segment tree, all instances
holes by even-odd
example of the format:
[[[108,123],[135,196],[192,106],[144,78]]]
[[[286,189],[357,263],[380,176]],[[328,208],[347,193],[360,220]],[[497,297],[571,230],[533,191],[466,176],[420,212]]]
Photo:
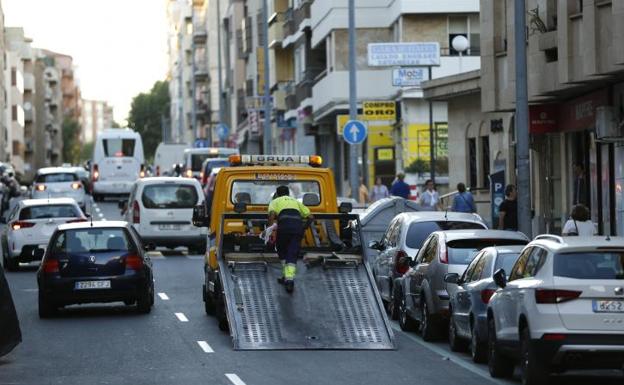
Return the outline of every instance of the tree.
[[[161,116],[168,115],[170,102],[168,81],[157,81],[153,86],[149,93],[141,93],[133,98],[128,119],[128,126],[140,134],[142,138],[145,152],[147,158],[152,158],[156,148],[162,139],[161,124]]]
[[[79,135],[81,129],[79,123],[75,120],[67,117],[63,122],[62,130],[63,146],[62,153],[64,162],[75,164],[79,163],[81,152],[81,147]]]

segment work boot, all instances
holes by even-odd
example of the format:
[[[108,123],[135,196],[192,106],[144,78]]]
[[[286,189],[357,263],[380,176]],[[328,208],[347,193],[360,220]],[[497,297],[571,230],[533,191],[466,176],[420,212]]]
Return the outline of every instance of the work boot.
[[[288,280],[286,281],[285,282],[285,286],[286,290],[288,293],[292,293],[294,289],[294,281],[292,280]]]
[[[277,277],[277,281],[278,283],[283,285],[286,282],[284,277],[283,276],[278,278]]]

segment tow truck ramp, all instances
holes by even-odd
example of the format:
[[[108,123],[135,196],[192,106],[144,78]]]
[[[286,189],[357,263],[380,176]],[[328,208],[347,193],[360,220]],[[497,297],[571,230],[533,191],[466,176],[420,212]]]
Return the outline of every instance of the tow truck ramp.
[[[227,314],[235,350],[283,350],[316,349],[387,350],[395,348],[394,337],[380,298],[374,286],[369,266],[358,255],[326,255],[306,253],[303,260],[298,262],[294,293],[289,294],[277,280],[281,275],[282,266],[275,253],[259,254],[229,253],[219,261],[221,278],[227,304]]]

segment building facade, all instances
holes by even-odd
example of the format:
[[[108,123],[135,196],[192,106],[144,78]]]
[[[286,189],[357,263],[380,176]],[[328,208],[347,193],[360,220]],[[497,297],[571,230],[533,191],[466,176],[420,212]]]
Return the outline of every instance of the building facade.
[[[93,143],[95,140],[98,133],[102,131],[113,127],[113,108],[105,101],[83,99],[81,103],[82,131],[82,137],[81,139],[83,143]]]
[[[8,114],[7,101],[7,93],[4,91],[8,89],[6,78],[6,60],[7,58],[5,54],[6,50],[5,30],[4,23],[4,14],[0,3],[0,52],[2,53],[0,56],[0,69],[3,71],[0,77],[0,102],[0,162],[5,162],[10,161],[10,154],[7,147],[9,127],[10,123],[7,118]]]

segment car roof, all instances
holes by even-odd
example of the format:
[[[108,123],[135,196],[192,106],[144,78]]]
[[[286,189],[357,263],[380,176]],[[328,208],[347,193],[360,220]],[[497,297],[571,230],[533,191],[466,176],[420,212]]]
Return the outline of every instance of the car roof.
[[[480,230],[454,230],[438,231],[434,232],[443,234],[447,242],[456,240],[481,238],[486,239],[498,239],[521,240],[529,241],[528,237],[520,232],[504,230]]]
[[[549,249],[555,252],[566,252],[583,251],[601,249],[619,248],[624,249],[624,237],[616,237],[598,236],[584,237],[576,236],[562,237],[555,235],[545,234],[536,237],[529,245],[538,245]]]
[[[137,185],[146,185],[162,183],[175,184],[195,185],[198,181],[193,178],[171,177],[160,176],[158,177],[148,177],[136,180]]]
[[[483,224],[484,223],[481,217],[475,214],[467,213],[454,212],[434,211],[414,211],[400,214],[407,219],[408,223],[415,222],[444,221],[458,221],[479,223]]]
[[[58,226],[58,230],[61,231],[78,229],[93,228],[128,228],[128,223],[124,221],[94,221],[92,222],[88,221],[86,222],[80,222],[63,224]]]
[[[74,167],[45,167],[47,168],[42,168],[37,171],[38,176],[39,175],[43,175],[59,173],[75,173]]]
[[[45,205],[49,205],[68,204],[77,205],[76,201],[72,198],[50,198],[48,199],[45,198],[41,199],[26,199],[19,202],[19,204],[23,207],[40,206]]]

